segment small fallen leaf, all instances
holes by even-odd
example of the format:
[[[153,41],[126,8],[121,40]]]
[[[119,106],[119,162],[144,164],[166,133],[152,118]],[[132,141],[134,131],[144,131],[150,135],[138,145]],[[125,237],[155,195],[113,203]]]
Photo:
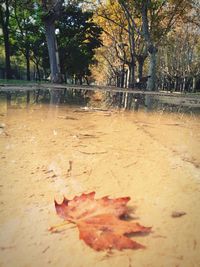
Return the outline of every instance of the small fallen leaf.
[[[42,251],[43,255],[50,247],[51,246],[48,246]]]
[[[69,167],[67,171],[68,174],[70,174],[72,170],[72,166],[73,162],[72,160],[69,160]]]
[[[173,211],[171,215],[171,217],[175,218],[180,217],[186,215],[186,212],[180,211]]]
[[[136,233],[148,233],[151,231],[151,227],[145,227],[136,222],[133,222],[120,219],[128,215],[128,211],[127,203],[130,199],[130,197],[124,197],[113,199],[111,199],[107,196],[103,197],[99,199],[95,199],[95,192],[92,192],[88,194],[83,194],[80,196],[76,196],[71,200],[64,198],[62,203],[58,204],[55,200],[55,206],[57,214],[64,219],[77,225],[79,232],[79,237],[88,245],[97,251],[101,250],[110,249],[114,248],[119,250],[126,249],[133,249],[144,248],[144,246],[136,242],[126,235]],[[51,228],[55,230],[55,227]]]

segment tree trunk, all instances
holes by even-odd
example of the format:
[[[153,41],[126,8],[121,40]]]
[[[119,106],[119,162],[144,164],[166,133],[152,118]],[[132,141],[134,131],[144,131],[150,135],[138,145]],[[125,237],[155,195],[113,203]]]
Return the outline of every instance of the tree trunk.
[[[193,76],[192,83],[192,91],[193,93],[196,92],[196,78],[197,77]]]
[[[30,73],[30,52],[29,47],[26,47],[26,70],[27,80],[30,81],[31,80]]]
[[[183,84],[182,91],[185,92],[186,88],[186,77],[184,76],[183,80]]]
[[[9,37],[9,33],[6,31],[8,30],[6,30],[4,38],[5,53],[6,67],[6,79],[12,79],[11,63],[10,62],[10,48]]]
[[[60,71],[59,58],[56,39],[55,30],[55,22],[61,15],[62,7],[64,0],[52,0],[50,1],[42,0],[42,8],[44,12],[43,21],[44,21],[45,31],[48,49],[49,58],[51,74],[51,82],[54,83],[61,83],[62,81]],[[50,102],[52,103],[50,104],[58,104],[62,95],[62,91],[54,89],[50,91],[51,98]]]
[[[155,91],[156,89],[156,57],[157,49],[152,49],[154,50],[150,53],[149,54],[150,57],[149,66],[148,76],[150,76],[147,81],[147,90],[150,91]],[[152,96],[150,95],[146,95],[145,97],[145,101],[146,111],[151,111],[153,102]]]
[[[157,50],[154,46],[152,49],[153,50],[149,52],[149,68],[148,75],[149,77],[147,83],[147,90],[151,91],[155,91],[156,89],[156,62],[157,54]]]
[[[140,62],[142,61],[138,62],[139,63],[138,66],[138,77],[140,81],[143,76],[143,68],[144,62]]]
[[[134,88],[135,76],[135,68],[134,63],[130,63],[132,64],[129,64],[129,76],[128,87],[130,88]]]
[[[174,93],[177,89],[178,79],[179,78],[175,77],[174,89]]]
[[[31,91],[27,90],[27,104],[31,103],[30,102],[30,92]]]
[[[4,42],[5,56],[5,68],[6,76],[5,74],[6,79],[12,79],[12,75],[10,59],[10,49],[9,32],[9,15],[10,17],[9,9],[9,5],[8,0],[5,1],[6,8],[5,12],[3,12],[3,8],[4,7],[0,6],[0,22],[2,26]]]
[[[56,53],[57,55],[57,49],[55,31],[55,27],[54,23],[48,22],[45,23],[46,36],[48,48],[50,65],[51,75],[51,81],[54,83],[56,83],[60,81],[60,69],[58,59]]]
[[[38,103],[40,93],[40,89],[39,88],[36,94],[35,102]]]
[[[37,79],[39,81],[41,81],[41,76],[40,72],[39,65],[40,64],[36,63],[36,67]]]
[[[90,85],[89,80],[87,76],[85,76],[85,78],[87,85]]]
[[[116,87],[120,87],[120,75],[118,73],[116,76]]]
[[[143,76],[143,70],[144,64],[146,57],[141,55],[140,54],[137,58],[138,64],[138,77],[140,81]]]
[[[46,36],[48,48],[49,57],[51,74],[51,82],[54,83],[61,83],[60,66],[59,67],[58,56],[57,46],[55,32],[55,27],[54,23],[47,21],[45,23]],[[50,92],[51,98],[50,102],[52,103],[50,104],[57,104],[60,102],[61,92],[62,91],[58,90],[52,89]]]
[[[124,88],[125,78],[125,74],[124,63],[123,65],[120,72],[120,87],[123,88]]]
[[[10,106],[11,104],[11,92],[9,90],[6,95],[7,101],[7,105]]]
[[[156,88],[156,63],[157,49],[153,43],[151,39],[150,33],[149,31],[148,12],[148,10],[150,2],[149,0],[145,0],[143,1],[142,2],[142,29],[144,38],[148,49],[149,57],[149,68],[148,75],[150,76],[147,83],[147,90],[155,90]]]
[[[128,21],[128,27],[130,32],[129,35],[130,54],[131,58],[129,66],[129,77],[128,86],[129,88],[133,88],[134,87],[135,79],[135,44],[134,29],[133,31],[134,26],[131,23],[130,18]]]

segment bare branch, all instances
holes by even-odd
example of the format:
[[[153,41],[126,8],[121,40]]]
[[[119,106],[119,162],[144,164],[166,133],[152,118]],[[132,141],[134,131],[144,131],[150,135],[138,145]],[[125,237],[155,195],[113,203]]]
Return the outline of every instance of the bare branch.
[[[131,21],[133,26],[134,26],[134,28],[137,33],[142,36],[142,33],[137,26],[128,8],[123,0],[118,0],[118,1],[125,13],[129,17]]]

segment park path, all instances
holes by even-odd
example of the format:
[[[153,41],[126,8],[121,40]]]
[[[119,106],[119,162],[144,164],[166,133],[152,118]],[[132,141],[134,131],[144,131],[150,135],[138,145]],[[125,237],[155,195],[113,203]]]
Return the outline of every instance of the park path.
[[[164,267],[172,266],[191,267],[199,266],[200,260],[200,238],[199,234],[200,220],[200,120],[198,116],[178,114],[131,112],[82,109],[78,107],[58,107],[50,108],[44,105],[34,105],[29,107],[5,106],[1,103],[0,116],[0,229],[0,267],[30,267],[35,266],[70,267],[93,266],[106,267],[110,266],[137,267],[145,266]],[[81,193],[95,191],[98,198],[108,194],[112,197],[130,196],[131,200],[129,204],[134,210],[133,216],[143,225],[152,226],[153,232],[145,236],[139,236],[133,237],[148,248],[134,251],[129,250],[108,252],[97,252],[88,247],[79,239],[77,229],[72,225],[67,225],[57,233],[52,234],[48,231],[49,227],[63,221],[55,214],[54,203],[54,198],[61,202],[63,194],[70,198]],[[171,216],[173,212],[186,212],[184,216],[176,218]]]

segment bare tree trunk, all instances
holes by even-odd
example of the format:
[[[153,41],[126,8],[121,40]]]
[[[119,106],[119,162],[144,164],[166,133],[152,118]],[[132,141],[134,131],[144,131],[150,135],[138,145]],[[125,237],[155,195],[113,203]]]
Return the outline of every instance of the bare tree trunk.
[[[36,94],[35,101],[37,104],[38,102],[40,93],[40,89],[39,88]]]
[[[140,81],[143,76],[143,68],[144,62],[140,61],[138,61],[138,77]]]
[[[42,2],[44,13],[45,11],[45,15],[43,18],[44,23],[45,27],[46,37],[48,49],[49,58],[51,74],[51,82],[54,83],[60,83],[62,82],[60,70],[59,59],[57,44],[55,32],[55,22],[59,17],[61,13],[62,6],[63,0],[56,0],[58,1],[53,0],[49,1],[43,0]],[[61,90],[57,90],[53,89],[50,92],[51,98],[50,102],[52,103],[50,104],[59,104],[62,93]]]
[[[46,22],[45,24],[46,36],[48,48],[50,64],[51,76],[51,81],[54,83],[56,83],[60,81],[60,77],[59,76],[60,72],[59,63],[57,59],[56,52],[57,54],[56,40],[55,31],[55,27],[54,23],[52,23]]]
[[[30,81],[31,80],[30,73],[30,52],[29,47],[26,47],[26,70],[27,80]]]
[[[59,64],[57,54],[57,49],[55,31],[55,27],[54,23],[51,23],[47,21],[45,24],[46,36],[48,48],[50,65],[51,75],[51,82],[54,83],[61,83],[60,67]],[[50,92],[51,98],[50,102],[52,103],[50,104],[58,104],[60,101],[61,93],[60,95],[60,90],[58,90],[52,89]]]
[[[148,77],[149,76],[147,83],[147,90],[151,91],[155,91],[157,89],[156,86],[156,63],[157,53],[157,49],[154,47],[153,46],[151,51],[149,51],[149,60],[150,58],[149,65]]]
[[[116,87],[120,87],[120,75],[118,73],[116,76]]]
[[[26,65],[27,69],[26,70],[27,80],[30,81],[30,52],[28,47],[26,47]],[[27,90],[27,104],[31,103],[30,102],[30,92],[31,91]]]
[[[121,69],[120,76],[120,87],[123,88],[124,88],[125,80],[125,74],[124,63]]]
[[[184,75],[183,82],[183,92],[185,92],[186,88],[186,77]]]
[[[10,62],[10,47],[9,38],[9,34],[6,30],[5,33],[4,39],[5,53],[5,61],[6,65],[5,63],[6,67],[6,79],[12,79],[11,63]]]
[[[135,71],[134,64],[132,63],[130,64],[129,65],[129,77],[128,86],[129,88],[133,88],[134,87],[135,77]]]
[[[179,78],[175,77],[174,90],[175,92],[177,90],[178,80],[178,79]]]
[[[39,81],[41,81],[41,76],[39,66],[37,62],[36,65],[37,79]]]
[[[10,106],[11,104],[11,92],[9,90],[6,95],[7,101],[7,105]]]
[[[27,104],[31,103],[30,102],[30,92],[31,91],[27,90]]]
[[[147,46],[150,59],[149,65],[148,76],[151,76],[148,78],[147,85],[147,90],[151,91],[156,89],[156,58],[157,50],[152,41],[151,38],[149,30],[148,14],[148,10],[150,2],[149,0],[146,0],[142,1],[142,8],[141,12],[142,16],[142,29],[144,38]],[[146,95],[145,98],[145,102],[146,110],[149,111],[152,109],[152,98],[150,95]]]
[[[9,19],[10,15],[9,8],[9,4],[8,0],[6,0],[5,3],[5,11],[3,11],[3,7],[1,4],[0,9],[0,23],[2,27],[3,33],[4,42],[5,56],[5,65],[6,75],[6,79],[12,79],[11,65],[10,60],[10,49],[9,32]]]
[[[196,78],[197,77],[193,76],[192,83],[192,92],[194,93],[196,90]]]
[[[133,88],[134,87],[135,79],[135,42],[134,27],[131,22],[130,17],[128,20],[129,36],[129,42],[130,50],[131,60],[129,66],[129,77],[128,86],[129,88]]]
[[[150,2],[149,0],[144,0],[142,3],[142,25],[143,35],[147,45],[149,56],[150,60],[149,67],[148,75],[150,76],[147,83],[147,90],[151,91],[152,90],[156,90],[156,65],[157,49],[153,43],[151,39],[150,33],[149,31],[148,12],[148,10]]]
[[[140,81],[143,76],[143,69],[145,60],[147,56],[148,55],[144,56],[146,55],[139,55],[137,56],[138,66],[138,77]]]

